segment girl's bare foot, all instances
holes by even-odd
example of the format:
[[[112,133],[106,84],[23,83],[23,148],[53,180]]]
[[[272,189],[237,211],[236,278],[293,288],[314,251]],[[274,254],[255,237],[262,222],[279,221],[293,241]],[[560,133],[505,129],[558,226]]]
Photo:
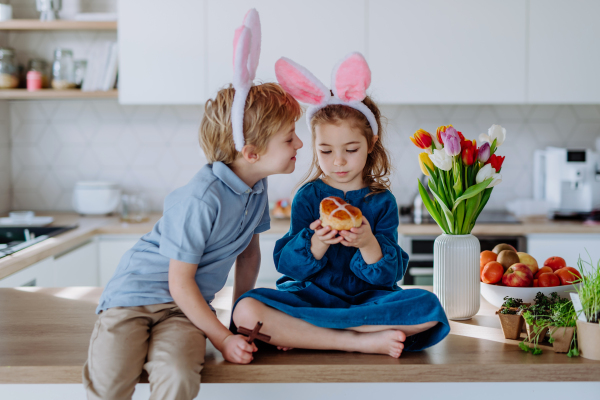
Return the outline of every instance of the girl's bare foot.
[[[291,350],[294,348],[290,347],[277,346],[277,349],[279,350],[286,351]]]
[[[357,345],[356,351],[364,353],[372,353],[389,355],[395,358],[399,358],[404,348],[404,342],[406,339],[405,333],[399,330],[387,330],[383,331],[368,333],[356,333]]]

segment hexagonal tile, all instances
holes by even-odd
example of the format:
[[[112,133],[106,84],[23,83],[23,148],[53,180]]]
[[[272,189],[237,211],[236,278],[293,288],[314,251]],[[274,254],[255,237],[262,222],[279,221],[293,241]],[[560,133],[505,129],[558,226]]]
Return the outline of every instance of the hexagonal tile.
[[[42,182],[38,188],[38,192],[41,199],[43,199],[46,205],[43,209],[54,209],[62,193],[57,181],[54,178],[52,174],[48,174]]]
[[[517,105],[494,105],[493,108],[495,113],[498,117],[501,125],[506,121],[518,121],[523,120],[522,107]]]
[[[92,151],[97,158],[102,168],[103,167],[123,167],[127,165],[126,161],[121,153],[121,151],[113,146],[107,145],[100,145],[92,147]]]
[[[128,116],[123,112],[124,107],[118,104],[117,100],[99,100],[91,103],[90,106],[95,110],[96,114],[102,121],[119,122],[123,123],[128,120]]]
[[[579,119],[585,119],[600,120],[600,107],[595,105],[577,105],[573,106],[573,110]]]
[[[74,168],[53,166],[51,172],[56,180],[63,191],[72,191],[76,183],[81,180],[80,175],[78,170]]]
[[[137,156],[132,160],[132,166],[139,167],[147,166],[148,167],[152,167],[156,166],[158,162],[161,158],[165,152],[164,148],[160,146],[142,146],[139,150]]]
[[[596,139],[600,136],[600,121],[596,122],[581,122],[577,124],[572,133],[568,138],[566,142],[566,146],[572,148],[594,148]]]
[[[95,133],[91,140],[92,144],[114,144],[118,142],[122,135],[125,128],[127,126],[121,123],[112,122],[110,123],[103,123],[97,128]]]
[[[489,106],[482,106],[480,111],[476,118],[475,122],[480,133],[487,132],[490,127],[495,124],[499,124],[499,118],[494,112],[493,107]]]
[[[24,169],[17,175],[13,185],[14,190],[22,192],[27,191],[36,190],[40,186],[41,182],[45,179],[49,172],[45,169]]]
[[[199,128],[198,124],[191,122],[182,122],[174,127],[173,134],[171,137],[169,142],[173,144],[191,144],[198,143]],[[164,130],[166,128],[161,128]]]
[[[73,121],[78,120],[80,115],[83,110],[85,103],[81,101],[60,101],[56,109],[51,117],[52,121]]]
[[[417,117],[418,121],[428,121],[437,120],[442,121],[439,125],[443,124],[444,115],[440,106],[436,105],[420,105],[414,107],[414,111]]]
[[[164,144],[166,141],[161,130],[157,126],[156,124],[150,123],[135,123],[130,126],[136,135],[140,143],[145,144]]]
[[[55,166],[72,167],[77,167],[82,159],[83,158],[83,154],[86,148],[84,145],[80,145],[70,144],[70,145],[62,145],[56,158],[54,164]]]
[[[60,150],[61,145],[58,138],[54,132],[54,130],[49,127],[47,127],[41,137],[37,144],[37,146],[41,153],[45,156],[48,163],[50,166],[54,161],[56,156]]]
[[[537,142],[544,147],[551,146],[563,146],[565,141],[563,137],[558,132],[553,124],[549,122],[533,122],[526,125],[531,129],[534,134]]]
[[[191,122],[195,122],[199,125],[202,118],[203,112],[203,106],[195,105],[182,105],[174,108],[175,113],[177,114],[180,120],[185,121]]]
[[[87,135],[83,132],[77,124],[70,123],[66,122],[52,122],[50,126],[56,136],[61,143],[66,144],[85,144],[88,140]]]
[[[16,130],[12,132],[12,142],[20,144],[31,144],[35,145],[39,140],[41,136],[47,128],[47,123],[43,122],[29,122],[29,121],[19,125],[19,126]]]
[[[138,106],[134,113],[133,113],[131,117],[131,121],[136,122],[147,122],[145,123],[156,121],[162,109],[162,106],[155,106],[145,105],[143,106]]]
[[[458,121],[470,121],[474,120],[480,111],[480,106],[470,105],[459,105],[454,108],[448,118],[451,124],[455,124]]]
[[[560,106],[554,105],[535,105],[528,116],[529,120],[533,120],[537,121],[542,120],[549,120],[553,119],[559,110]]]
[[[166,184],[169,185],[172,181],[178,174],[181,168],[169,152],[162,152],[162,156],[160,160],[157,165],[157,169],[158,173]],[[168,187],[172,190],[176,187]]]
[[[571,106],[561,106],[559,110],[553,119],[553,123],[560,135],[564,137],[568,136],[577,123],[577,118],[572,109]]]

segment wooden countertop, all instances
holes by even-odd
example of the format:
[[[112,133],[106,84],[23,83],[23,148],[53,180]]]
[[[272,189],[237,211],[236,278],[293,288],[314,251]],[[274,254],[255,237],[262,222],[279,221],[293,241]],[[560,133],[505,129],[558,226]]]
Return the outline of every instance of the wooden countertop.
[[[102,217],[82,216],[72,213],[39,213],[40,216],[45,215],[51,216],[55,219],[51,226],[79,225],[76,229],[71,230],[27,248],[14,254],[0,259],[0,280],[41,260],[61,253],[86,242],[96,235],[103,234],[133,234],[141,236],[151,231],[155,223],[161,217],[160,213],[151,214],[149,220],[143,223],[123,223],[117,216],[111,217]],[[589,226],[576,222],[560,222],[550,221],[544,218],[524,220],[522,224],[477,224],[472,233],[476,235],[525,235],[539,233],[576,234],[595,234],[600,235],[600,225]],[[413,224],[400,224],[398,231],[400,235],[431,236],[436,236],[442,233],[438,226],[434,224],[417,225]],[[283,219],[272,219],[271,229],[265,233],[283,236],[289,229],[289,220]]]
[[[482,306],[479,312],[471,321],[452,322],[450,335],[437,345],[418,353],[404,353],[398,360],[388,356],[324,351],[292,350],[288,352],[259,351],[250,365],[237,365],[224,361],[220,353],[209,344],[202,379],[204,383],[375,382],[509,382],[600,381],[600,362],[577,357],[573,358],[546,349],[542,355],[534,356],[519,349],[517,341],[504,339],[494,307],[482,299]],[[86,359],[89,340],[96,318],[94,311],[102,288],[70,287],[66,288],[34,288],[0,289],[0,383],[81,383],[82,367]],[[218,293],[213,303],[221,321],[229,321],[232,287],[227,287]]]

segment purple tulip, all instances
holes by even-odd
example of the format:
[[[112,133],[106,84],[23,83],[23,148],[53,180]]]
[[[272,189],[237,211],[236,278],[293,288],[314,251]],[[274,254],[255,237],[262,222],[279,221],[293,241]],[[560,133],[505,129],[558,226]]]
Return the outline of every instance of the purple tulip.
[[[483,163],[487,162],[490,157],[490,144],[486,141],[479,149],[478,156],[478,160],[482,162]]]
[[[461,146],[460,144],[461,140],[456,130],[452,127],[448,127],[445,132],[441,132],[442,139],[444,144],[444,148],[446,152],[449,156],[455,156],[461,153]]]

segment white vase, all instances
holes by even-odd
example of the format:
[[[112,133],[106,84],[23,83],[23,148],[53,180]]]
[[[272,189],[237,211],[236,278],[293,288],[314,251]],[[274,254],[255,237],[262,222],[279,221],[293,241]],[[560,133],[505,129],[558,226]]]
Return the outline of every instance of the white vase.
[[[434,245],[434,284],[433,289],[446,313],[449,320],[468,320],[480,310],[480,264],[479,260],[480,246],[478,239],[472,235],[454,235],[442,234],[436,238]]]

